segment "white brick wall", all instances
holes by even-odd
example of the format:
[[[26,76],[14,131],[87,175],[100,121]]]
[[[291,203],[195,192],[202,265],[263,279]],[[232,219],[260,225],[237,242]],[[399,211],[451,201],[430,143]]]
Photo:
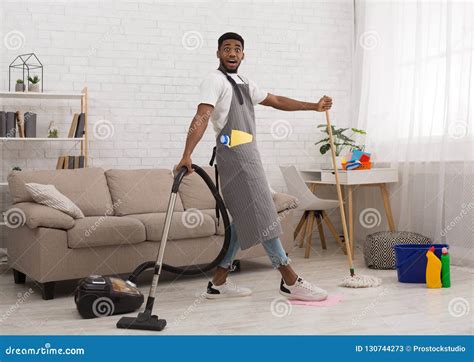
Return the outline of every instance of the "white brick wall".
[[[2,1],[0,5],[0,90],[8,90],[8,65],[17,54],[35,52],[45,66],[45,91],[80,91],[85,84],[89,87],[90,165],[108,168],[170,167],[179,161],[184,145],[185,134],[196,108],[198,86],[202,77],[217,66],[215,52],[218,35],[226,31],[235,31],[242,34],[246,42],[246,58],[240,71],[272,93],[312,101],[327,93],[334,98],[333,122],[341,125],[349,122],[350,108],[352,30],[353,22],[352,1],[286,1],[270,2],[246,1],[182,2],[160,1],[70,1],[66,2],[26,1]],[[322,161],[313,143],[318,139],[316,125],[325,121],[322,113],[309,112],[286,113],[258,106],[256,110],[259,146],[269,178],[275,189],[285,189],[278,166],[282,163],[310,166]],[[29,168],[54,168],[58,154],[65,152],[58,147],[68,146],[54,143],[35,144],[34,146],[1,146],[2,163],[0,178],[4,179],[13,165]],[[66,133],[77,103],[42,101],[29,109],[38,113],[41,136],[45,135],[48,122],[53,119],[61,128],[62,136]],[[213,144],[213,132],[210,126],[203,140],[196,149],[193,159],[196,164],[207,164]],[[93,125],[102,119],[110,120],[114,127],[113,137],[103,140],[94,140]],[[6,36],[12,31],[18,31],[24,40],[19,49],[7,49],[6,44],[13,39]],[[187,49],[184,45],[189,40],[189,48],[194,45],[192,37],[183,37],[189,31],[197,32],[197,49]],[[1,101],[0,108],[15,111],[18,103]],[[278,140],[278,131],[272,132],[272,124],[274,131],[280,125],[290,136]],[[28,158],[26,163],[17,157]]]

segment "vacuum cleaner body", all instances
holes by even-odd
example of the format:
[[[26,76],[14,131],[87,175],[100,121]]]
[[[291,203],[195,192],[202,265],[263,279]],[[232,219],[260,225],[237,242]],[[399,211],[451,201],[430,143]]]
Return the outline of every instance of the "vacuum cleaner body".
[[[106,277],[98,275],[92,275],[81,280],[79,283],[75,293],[75,301],[78,312],[84,318],[88,319],[132,312],[136,310],[143,304],[144,296],[136,287],[132,282],[123,280],[119,278],[110,277]]]

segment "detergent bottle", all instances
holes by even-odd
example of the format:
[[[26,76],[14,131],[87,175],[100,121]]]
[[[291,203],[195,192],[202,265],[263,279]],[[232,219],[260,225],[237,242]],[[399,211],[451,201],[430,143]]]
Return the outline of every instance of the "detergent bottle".
[[[435,248],[433,245],[426,254],[427,259],[426,278],[426,283],[428,288],[442,288],[441,279],[441,269],[442,265],[441,261],[434,253]]]
[[[450,275],[450,256],[446,247],[443,247],[442,250],[441,261],[442,265],[441,272],[442,287],[444,288],[448,288],[451,286]]]

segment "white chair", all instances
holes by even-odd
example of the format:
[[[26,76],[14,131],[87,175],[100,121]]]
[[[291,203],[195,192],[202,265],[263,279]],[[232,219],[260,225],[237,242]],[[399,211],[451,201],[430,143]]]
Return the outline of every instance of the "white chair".
[[[314,189],[309,188],[295,166],[279,166],[288,189],[288,194],[295,196],[299,200],[298,209],[304,211],[302,216],[294,232],[294,237],[296,241],[301,230],[303,230],[298,246],[302,247],[306,239],[305,258],[309,258],[311,248],[314,220],[316,217],[321,244],[323,249],[327,249],[322,223],[324,221],[335,239],[345,252],[344,245],[335,228],[325,211],[339,207],[338,201],[334,200],[320,199],[313,193]]]

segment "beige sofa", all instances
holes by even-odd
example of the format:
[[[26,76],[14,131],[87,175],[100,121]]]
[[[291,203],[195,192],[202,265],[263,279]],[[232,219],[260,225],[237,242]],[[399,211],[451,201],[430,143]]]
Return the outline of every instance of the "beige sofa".
[[[22,220],[21,226],[12,223],[7,230],[7,246],[10,266],[13,270],[15,283],[25,283],[25,275],[42,285],[43,299],[53,299],[56,281],[78,279],[92,274],[113,275],[130,273],[138,264],[155,259],[160,243],[173,177],[172,170],[163,169],[120,170],[114,169],[105,171],[98,167],[72,170],[14,171],[9,175],[8,180],[13,205],[7,211],[10,216],[17,214]],[[165,263],[180,266],[208,263],[216,256],[222,245],[224,231],[222,217],[218,226],[215,211],[215,201],[201,178],[195,173],[184,178],[180,187],[164,259]],[[25,184],[31,182],[55,185],[57,189],[68,197],[83,211],[85,218],[75,220],[63,212],[35,203],[26,190]],[[288,195],[277,193],[274,198],[284,232],[281,239],[286,250],[290,251],[293,243],[291,218],[297,200]],[[265,255],[262,246],[257,246],[238,253],[237,258],[250,258]],[[205,168],[209,175],[214,179],[213,168]]]

